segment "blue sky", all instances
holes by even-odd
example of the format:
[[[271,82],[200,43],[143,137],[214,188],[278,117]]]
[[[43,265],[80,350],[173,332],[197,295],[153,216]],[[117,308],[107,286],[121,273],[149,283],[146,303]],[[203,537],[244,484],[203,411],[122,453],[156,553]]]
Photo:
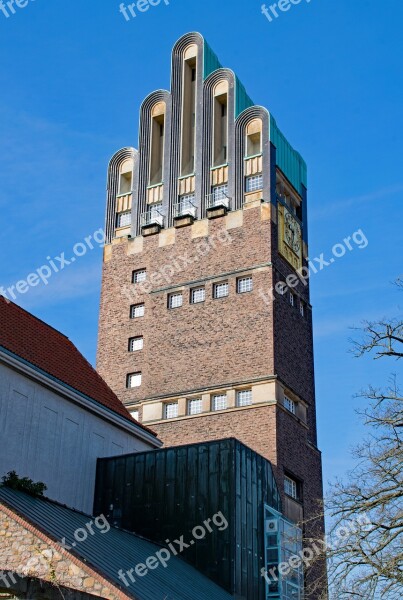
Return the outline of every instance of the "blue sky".
[[[403,297],[390,284],[402,271],[403,176],[401,142],[402,122],[403,43],[401,33],[403,4],[399,1],[304,0],[270,23],[261,13],[261,2],[169,0],[126,22],[116,0],[94,1],[31,0],[7,19],[0,11],[0,202],[2,234],[0,238],[0,285],[12,285],[37,268],[103,226],[105,201],[106,166],[110,156],[123,145],[137,145],[138,108],[146,95],[157,88],[169,88],[171,47],[186,31],[201,31],[224,64],[237,72],[255,103],[267,106],[284,132],[309,165],[310,256],[329,255],[332,246],[362,228],[370,244],[364,250],[355,249],[312,278],[312,301],[314,308],[316,367],[320,447],[324,453],[325,481],[344,473],[351,463],[348,450],[361,438],[362,429],[354,410],[363,403],[353,395],[367,384],[383,385],[398,365],[354,358],[349,351],[350,328],[363,320],[402,314]],[[95,358],[102,253],[98,247],[40,286],[19,297],[18,303],[68,335],[92,362]]]

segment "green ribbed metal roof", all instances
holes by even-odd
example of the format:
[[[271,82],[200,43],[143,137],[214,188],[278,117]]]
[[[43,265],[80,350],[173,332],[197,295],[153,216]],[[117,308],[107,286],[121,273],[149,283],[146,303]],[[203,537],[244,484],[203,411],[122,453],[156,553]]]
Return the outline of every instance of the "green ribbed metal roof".
[[[86,541],[79,543],[75,542],[74,533],[81,528],[86,529],[86,524],[93,520],[90,516],[80,513],[48,500],[40,499],[0,486],[0,501],[45,533],[56,542],[65,538],[68,547],[75,543],[74,555],[83,561],[128,595],[138,600],[152,600],[168,598],[178,600],[228,600],[233,597],[178,557],[172,557],[165,569],[161,565],[143,577],[136,577],[136,581],[127,588],[118,578],[118,570],[128,571],[160,550],[159,546],[137,536],[115,528],[103,534],[93,526],[96,535],[89,535]]]
[[[284,135],[279,129],[274,118],[270,114],[270,140],[277,149],[277,165],[300,195],[303,193],[302,187],[307,188],[307,166],[301,155],[293,148]],[[245,110],[255,105],[253,101],[247,93],[244,86],[236,75],[235,88],[235,119]],[[204,39],[204,80],[212,73],[222,67],[222,66],[217,56],[207,42]]]
[[[217,56],[212,49],[208,43],[204,39],[204,79],[206,79],[210,74],[219,69],[223,67],[222,66]]]
[[[236,75],[236,79],[235,86],[236,84],[235,97],[236,97],[235,104],[235,119],[245,110],[250,107],[256,105],[247,93],[245,87]]]
[[[274,117],[270,114],[270,134],[269,139],[277,149],[276,156],[276,161],[277,165],[298,192],[300,194],[302,194],[302,186],[307,187],[307,166],[301,155],[292,147],[278,127]]]

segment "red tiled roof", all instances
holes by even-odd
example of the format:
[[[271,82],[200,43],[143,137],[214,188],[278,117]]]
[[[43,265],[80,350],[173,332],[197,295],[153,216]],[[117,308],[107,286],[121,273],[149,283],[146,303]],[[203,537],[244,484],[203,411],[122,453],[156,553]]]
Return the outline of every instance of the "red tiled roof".
[[[101,404],[152,434],[156,436],[153,431],[134,420],[115,394],[91,365],[68,338],[58,331],[12,302],[8,302],[4,297],[0,296],[0,345],[48,374]]]

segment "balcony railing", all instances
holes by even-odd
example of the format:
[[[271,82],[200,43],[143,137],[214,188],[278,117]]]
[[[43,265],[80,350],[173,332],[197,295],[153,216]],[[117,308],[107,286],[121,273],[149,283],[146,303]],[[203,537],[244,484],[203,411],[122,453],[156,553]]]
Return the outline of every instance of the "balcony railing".
[[[141,215],[141,227],[146,227],[155,225],[162,228],[164,225],[164,221],[165,217],[159,208],[154,207],[149,210],[145,212]]]
[[[187,199],[183,199],[178,201],[175,205],[174,210],[174,218],[187,217],[191,217],[196,218],[197,212],[197,208],[192,201]]]
[[[206,199],[207,201],[207,208],[209,209],[214,208],[223,207],[227,209],[230,209],[231,200],[226,192],[222,192],[218,193],[214,192],[211,194],[207,195]]]

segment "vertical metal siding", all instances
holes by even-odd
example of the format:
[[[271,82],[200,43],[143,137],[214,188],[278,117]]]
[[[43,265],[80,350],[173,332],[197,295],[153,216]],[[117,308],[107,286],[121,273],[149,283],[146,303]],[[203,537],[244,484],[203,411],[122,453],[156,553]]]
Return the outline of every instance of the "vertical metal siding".
[[[256,105],[247,93],[245,88],[237,76],[235,84],[236,88],[235,92],[236,96],[236,101],[235,119],[246,109],[250,107]]]
[[[205,79],[213,72],[218,69],[223,68],[217,56],[212,49],[208,43],[204,39],[204,61],[203,78]]]
[[[307,167],[305,162],[299,153],[295,151],[279,129],[274,118],[271,115],[270,122],[270,140],[276,148],[277,165],[289,180],[298,192],[298,193],[302,195],[302,186],[307,187]]]
[[[264,537],[263,508],[265,503],[280,511],[280,500],[271,465],[267,460],[234,439],[223,440],[159,450],[109,459],[99,459],[94,512],[108,514],[117,525],[160,543],[179,538],[182,534],[186,540],[190,540],[192,528],[221,511],[228,521],[229,527],[221,532],[215,529],[183,553],[182,557],[211,579],[229,592],[250,600],[263,600],[266,587],[259,571],[264,564]]]

